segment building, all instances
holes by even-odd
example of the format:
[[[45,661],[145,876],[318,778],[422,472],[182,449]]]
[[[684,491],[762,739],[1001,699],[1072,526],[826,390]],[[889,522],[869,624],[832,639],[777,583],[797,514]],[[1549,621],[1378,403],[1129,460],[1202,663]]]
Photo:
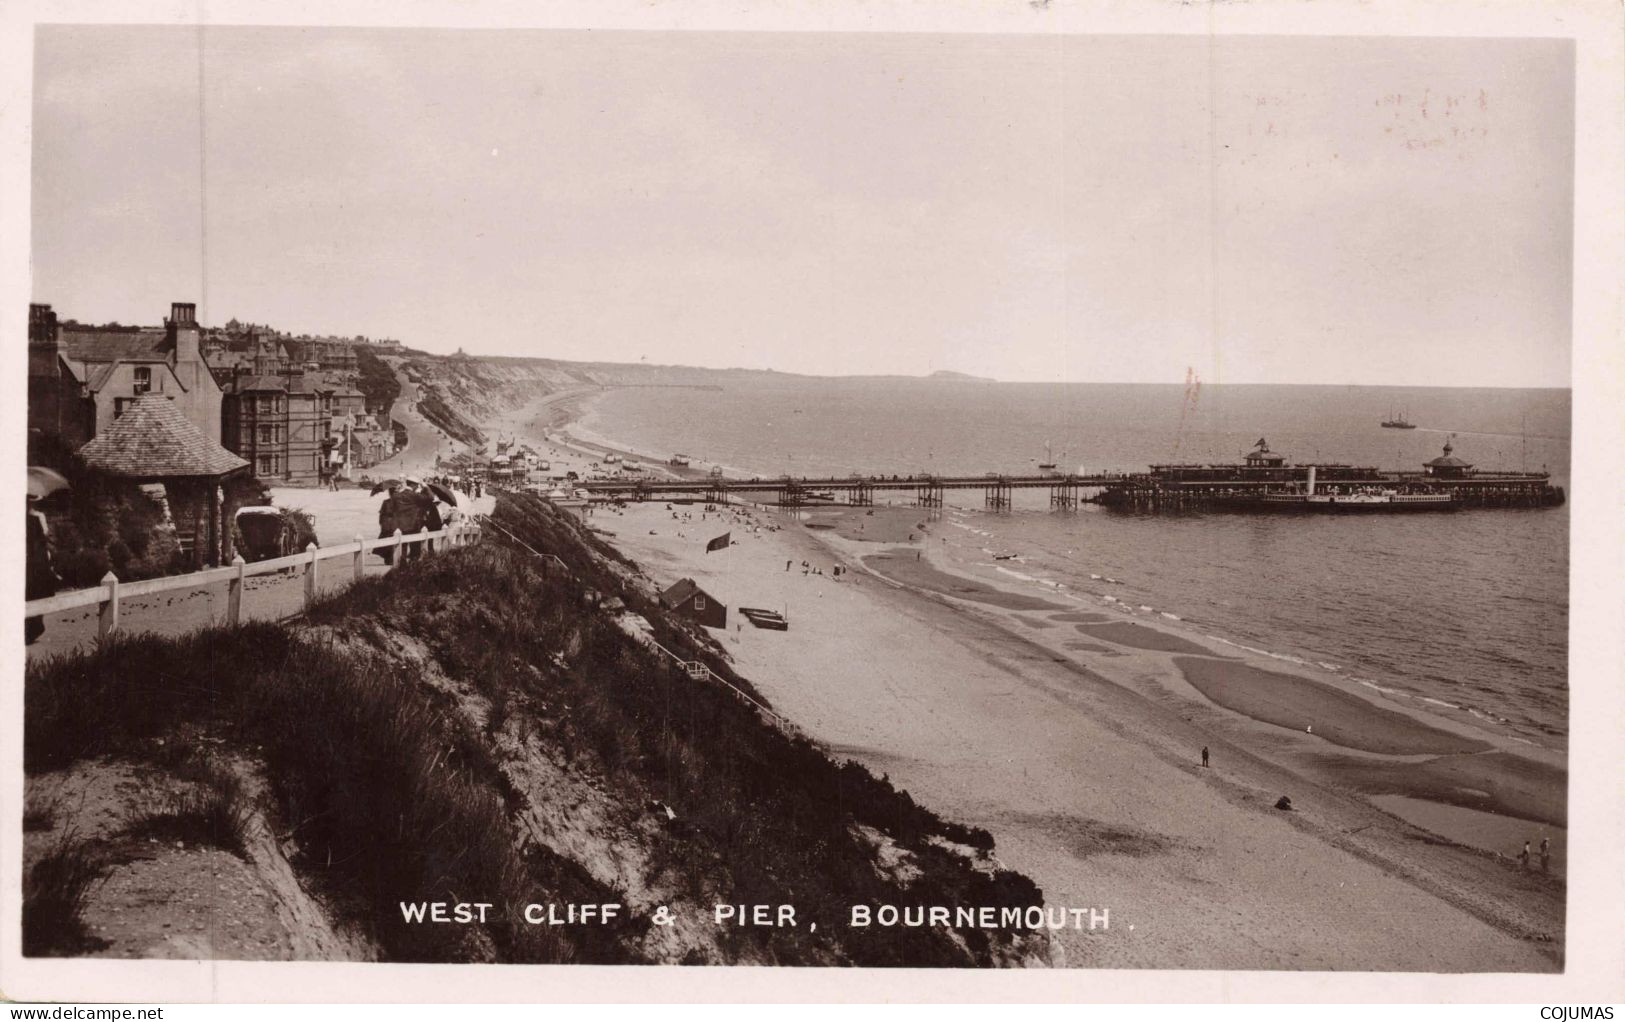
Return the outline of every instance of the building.
[[[350,373],[357,371],[357,358],[354,348],[354,342],[344,339],[300,337],[289,342],[286,346],[297,360],[308,365],[315,364],[320,370]]]
[[[31,304],[29,324],[29,427],[61,438],[75,449],[104,432],[139,397],[158,394],[173,402],[180,413],[214,443],[220,443],[222,391],[202,356],[194,303],[175,302],[162,329],[132,328],[63,328],[49,304]]]
[[[683,615],[707,627],[726,629],[727,610],[726,606],[705,592],[690,578],[684,578],[665,590],[660,597],[660,603],[664,608]]]
[[[230,383],[223,405],[222,441],[227,449],[247,460],[256,476],[262,480],[317,484],[330,473],[329,452],[335,445],[334,394],[339,389],[317,374],[306,373],[300,366],[278,376],[267,373],[239,373]]]
[[[222,485],[226,478],[247,468],[247,463],[210,438],[184,415],[180,403],[162,394],[148,393],[135,398],[113,422],[77,452],[87,468],[138,484],[159,484],[181,549],[196,569],[228,563],[233,553]]]
[[[1453,445],[1447,440],[1443,447],[1443,455],[1424,463],[1424,474],[1428,477],[1438,479],[1463,479],[1472,476],[1473,465],[1453,456]]]

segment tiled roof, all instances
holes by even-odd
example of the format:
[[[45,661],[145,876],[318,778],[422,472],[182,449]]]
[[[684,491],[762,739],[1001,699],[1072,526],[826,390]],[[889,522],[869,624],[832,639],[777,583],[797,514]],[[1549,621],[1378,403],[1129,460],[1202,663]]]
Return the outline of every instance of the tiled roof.
[[[62,329],[59,336],[60,351],[69,359],[87,362],[138,361],[154,361],[165,358],[168,352],[167,335],[162,332],[136,332]]]
[[[333,388],[326,381],[297,373],[290,376],[288,388],[289,392],[295,394],[314,394],[322,392],[330,392]]]
[[[659,602],[667,608],[674,608],[684,603],[697,593],[703,592],[692,578],[684,578],[671,586],[661,594]]]
[[[245,467],[249,464],[209,438],[181,413],[173,401],[159,395],[146,395],[136,399],[109,427],[79,450],[79,456],[88,467],[113,475],[141,479],[183,476],[217,476]]]
[[[235,393],[244,393],[254,391],[264,391],[285,392],[287,388],[282,377],[267,375],[246,375],[236,379],[233,388]]]

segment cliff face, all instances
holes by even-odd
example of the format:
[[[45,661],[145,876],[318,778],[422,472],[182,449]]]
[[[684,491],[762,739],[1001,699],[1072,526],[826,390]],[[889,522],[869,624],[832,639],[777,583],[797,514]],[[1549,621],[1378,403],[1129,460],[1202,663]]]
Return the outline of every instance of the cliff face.
[[[399,361],[403,372],[418,386],[418,409],[423,416],[456,439],[477,447],[487,439],[480,425],[497,412],[508,411],[542,395],[583,388],[624,387],[681,387],[717,389],[748,383],[764,385],[807,378],[760,370],[706,368],[668,365],[571,362],[546,359],[418,355]],[[949,372],[939,372],[926,379],[954,382],[982,379]],[[920,378],[886,378],[919,382]]]
[[[987,833],[946,822],[857,765],[835,763],[817,746],[773,723],[726,686],[679,671],[650,640],[748,690],[704,633],[665,616],[639,583],[637,571],[544,501],[505,498],[484,543],[427,557],[351,587],[296,623],[207,630],[181,639],[132,636],[29,670],[25,688],[25,942],[31,953],[460,961],[986,966],[1048,961],[1045,935],[1019,929],[850,927],[852,905],[1038,906],[1043,896],[1027,878],[998,868]],[[406,907],[486,902],[483,921],[414,921]],[[716,905],[772,905],[773,926],[717,925]],[[554,925],[573,906],[620,906],[607,921]],[[614,613],[598,605],[611,594],[625,601]]]
[[[510,410],[539,396],[567,390],[621,386],[681,386],[714,388],[751,372],[674,366],[582,363],[537,359],[420,356],[404,360],[402,370],[418,388],[418,412],[457,440],[478,447],[487,439],[480,425],[498,413]]]

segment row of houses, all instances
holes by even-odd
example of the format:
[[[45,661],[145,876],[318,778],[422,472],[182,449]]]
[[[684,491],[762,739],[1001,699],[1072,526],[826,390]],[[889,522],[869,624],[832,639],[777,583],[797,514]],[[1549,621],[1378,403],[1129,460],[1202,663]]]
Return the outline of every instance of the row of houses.
[[[378,422],[353,382],[354,348],[326,340],[293,342],[253,330],[211,337],[198,325],[194,303],[175,302],[162,328],[89,328],[62,324],[48,303],[29,306],[29,429],[56,436],[76,451],[107,431],[141,396],[162,396],[209,441],[246,461],[251,472],[266,481],[313,484],[354,467],[364,467],[394,452],[388,422]]]

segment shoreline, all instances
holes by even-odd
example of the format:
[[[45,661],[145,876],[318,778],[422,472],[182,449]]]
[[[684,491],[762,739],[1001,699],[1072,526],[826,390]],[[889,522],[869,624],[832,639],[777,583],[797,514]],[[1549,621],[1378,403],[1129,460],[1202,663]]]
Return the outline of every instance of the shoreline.
[[[1201,841],[1184,835],[1151,841],[1157,857],[1210,856],[1255,828],[1290,819],[1289,828],[1310,837],[1311,850],[1295,849],[1307,873],[1331,869],[1324,883],[1357,862],[1438,908],[1455,910],[1535,954],[1516,965],[1512,950],[1494,959],[1510,969],[1553,968],[1561,960],[1565,834],[1562,758],[1507,747],[1508,743],[1449,718],[1434,718],[1170,623],[1116,610],[1112,605],[1054,601],[1015,592],[942,563],[927,537],[942,514],[897,506],[866,510],[838,506],[797,512],[730,504],[723,519],[749,554],[731,549],[709,557],[701,553],[712,516],[682,506],[668,511],[663,501],[611,511],[607,540],[636,560],[659,585],[687,574],[716,588],[728,605],[786,606],[793,630],[788,634],[742,629],[724,638],[740,669],[787,715],[832,750],[889,772],[930,804],[994,832],[1001,848],[1048,891],[1100,880],[1078,875],[1077,860],[1096,866],[1114,845],[1145,845],[1145,833],[1188,830],[1196,824],[1146,806],[1158,786],[1198,784],[1207,794],[1184,808],[1199,818],[1217,795],[1231,824]],[[1102,749],[1086,756],[1094,773],[1115,773],[1122,784],[1094,797],[1110,808],[1083,828],[1105,850],[1079,855],[1077,826],[1058,836],[1055,810],[1023,815],[1006,804],[1021,799],[1037,762],[1016,783],[979,776],[979,767],[960,762],[903,729],[878,727],[864,718],[902,707],[939,721],[958,739],[980,718],[1007,716],[998,698],[1018,698],[1022,726],[1058,731],[1065,743],[1075,732],[1098,731]],[[1557,876],[1521,873],[1507,857],[1521,840],[1551,835]],[[1252,967],[1338,967],[1338,958],[1288,949],[1245,960]],[[1203,953],[1112,958],[1126,965],[1234,966],[1235,960]],[[881,691],[830,677],[856,653],[877,678]],[[573,410],[565,394],[549,396],[551,430],[562,432]],[[1272,790],[1312,806],[1291,817],[1271,810]],[[649,456],[565,435],[585,458],[611,451]],[[1426,940],[1404,941],[1421,959],[1391,958],[1397,968],[1417,968],[1430,952]],[[1223,779],[1193,763],[1195,749],[1210,745]],[[1146,906],[1192,893],[1181,885],[1146,896]],[[985,751],[1019,760],[1031,752],[995,741]],[[1322,723],[1303,734],[1285,721],[1305,713]],[[723,560],[752,562],[762,578],[747,578]],[[1125,773],[1117,760],[1151,760],[1144,771]],[[1149,881],[1118,876],[1122,890],[1143,889]],[[1100,946],[1073,948],[1091,963]],[[803,576],[796,561],[827,566]],[[1231,889],[1238,904],[1255,902],[1252,894]],[[966,674],[943,693],[947,672]],[[816,634],[826,625],[851,637]],[[835,562],[849,572],[837,577],[827,573]],[[1404,897],[1382,900],[1397,913]],[[886,643],[908,641],[909,649],[894,651]]]

